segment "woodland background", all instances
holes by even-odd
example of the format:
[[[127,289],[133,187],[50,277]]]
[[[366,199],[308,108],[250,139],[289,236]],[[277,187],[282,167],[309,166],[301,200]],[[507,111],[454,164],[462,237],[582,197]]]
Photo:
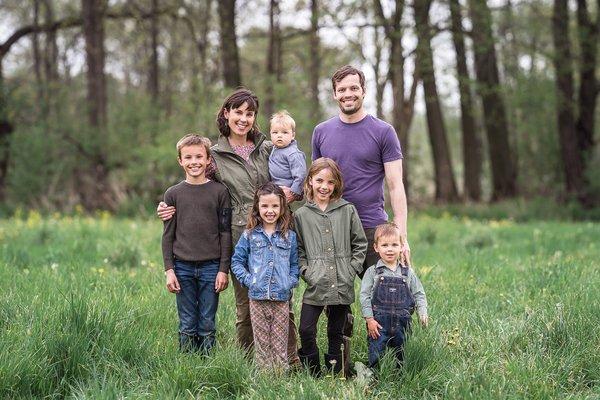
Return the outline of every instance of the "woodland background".
[[[46,211],[103,210],[125,214],[148,213],[167,187],[182,179],[173,145],[184,133],[198,132],[216,140],[215,114],[227,92],[241,84],[258,93],[261,103],[259,123],[265,133],[269,114],[284,107],[296,118],[299,145],[310,155],[310,136],[316,123],[337,113],[329,78],[336,68],[348,62],[365,70],[368,80],[366,105],[369,111],[393,124],[403,145],[405,182],[412,205],[482,203],[519,199],[507,208],[532,200],[542,208],[555,203],[555,210],[569,210],[570,217],[600,217],[600,160],[595,123],[598,91],[597,54],[600,19],[597,3],[584,0],[415,0],[411,1],[205,0],[0,0],[0,208],[5,215],[24,208]]]

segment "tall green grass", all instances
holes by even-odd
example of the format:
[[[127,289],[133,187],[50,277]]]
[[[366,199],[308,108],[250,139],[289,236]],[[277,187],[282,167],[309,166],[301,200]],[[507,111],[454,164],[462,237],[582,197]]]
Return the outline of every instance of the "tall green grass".
[[[208,358],[177,352],[177,320],[174,297],[165,291],[159,244],[161,229],[160,221],[114,219],[107,215],[66,217],[58,215],[45,217],[32,213],[0,222],[0,398],[100,398],[303,399],[432,398],[471,399],[494,398],[600,398],[600,225],[594,223],[534,222],[519,224],[506,220],[479,222],[464,218],[417,216],[410,221],[410,238],[415,268],[425,286],[430,306],[430,327],[424,330],[415,324],[406,349],[406,363],[402,371],[394,368],[392,359],[386,357],[375,381],[366,386],[355,380],[345,380],[329,376],[315,380],[302,371],[280,379],[258,371],[235,345],[233,290],[229,289],[221,296],[218,317],[218,349]],[[352,349],[353,361],[367,361],[365,324],[356,323]],[[322,346],[326,344],[324,324],[320,324],[319,339]],[[302,286],[294,296],[296,312],[300,304]],[[361,309],[354,305],[355,316]]]

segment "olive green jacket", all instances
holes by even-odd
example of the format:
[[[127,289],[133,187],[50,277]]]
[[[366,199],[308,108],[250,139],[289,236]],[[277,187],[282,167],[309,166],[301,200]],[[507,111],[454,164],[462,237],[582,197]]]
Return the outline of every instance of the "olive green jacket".
[[[324,212],[314,204],[308,202],[294,213],[297,234],[300,272],[307,285],[302,302],[312,305],[330,305],[351,304],[355,301],[354,281],[356,274],[362,271],[362,264],[366,255],[367,241],[363,228],[354,205],[342,199],[329,204]]]
[[[232,245],[235,246],[245,228],[252,207],[254,194],[257,188],[270,180],[268,165],[269,156],[273,146],[272,142],[266,140],[262,133],[256,133],[254,140],[255,148],[250,155],[248,162],[234,152],[227,138],[221,134],[216,144],[211,147],[211,154],[217,166],[215,179],[227,187],[230,195],[232,210]]]

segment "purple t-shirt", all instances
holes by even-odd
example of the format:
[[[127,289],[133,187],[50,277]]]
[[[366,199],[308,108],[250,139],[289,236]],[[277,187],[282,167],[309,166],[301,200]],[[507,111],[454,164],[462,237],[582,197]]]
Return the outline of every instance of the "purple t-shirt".
[[[345,123],[337,116],[321,123],[315,127],[312,138],[312,160],[325,156],[337,162],[342,172],[344,183],[343,198],[355,205],[364,228],[373,228],[387,221],[388,217],[384,207],[384,196],[383,185],[385,176],[384,163],[402,159],[401,147],[394,128],[389,124],[371,115],[367,116],[357,123]]]

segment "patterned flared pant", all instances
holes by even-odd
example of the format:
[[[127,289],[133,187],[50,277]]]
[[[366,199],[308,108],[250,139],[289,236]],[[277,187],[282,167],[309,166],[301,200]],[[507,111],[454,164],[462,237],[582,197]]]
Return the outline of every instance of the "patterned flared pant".
[[[257,367],[261,369],[268,369],[284,371],[288,368],[288,359],[287,350],[289,323],[289,302],[285,301],[269,301],[253,300],[249,301],[255,351],[254,357]]]

